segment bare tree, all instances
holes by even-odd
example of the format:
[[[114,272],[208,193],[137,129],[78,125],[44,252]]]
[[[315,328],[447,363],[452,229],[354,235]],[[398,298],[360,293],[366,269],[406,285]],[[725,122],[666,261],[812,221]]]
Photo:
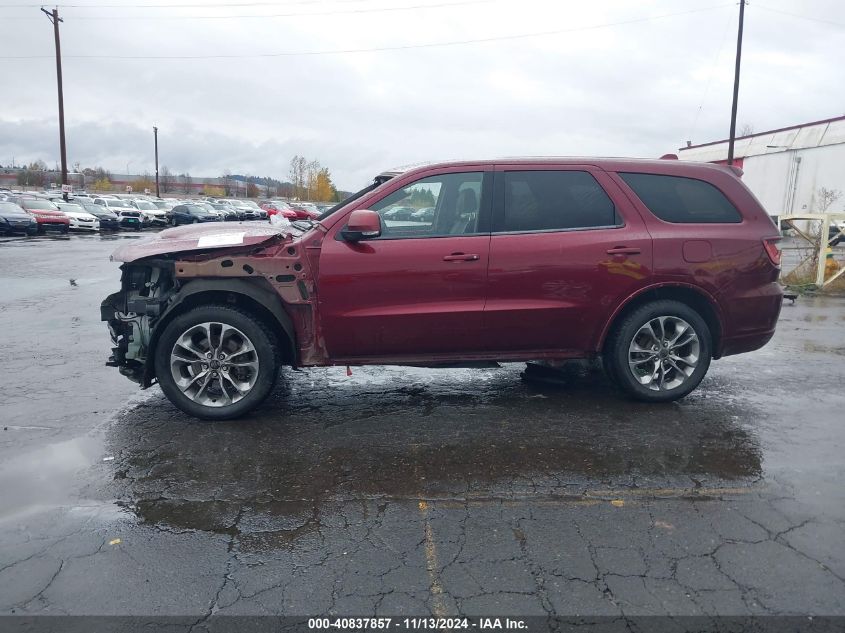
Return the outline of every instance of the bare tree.
[[[181,174],[177,178],[182,178],[182,189],[185,194],[189,194],[191,190],[192,180],[191,175],[187,172],[183,174]]]
[[[742,137],[747,136],[754,134],[754,129],[753,124],[746,123],[741,126],[738,132],[738,136]]]
[[[160,188],[162,192],[166,193],[170,192],[173,188],[174,181],[173,174],[166,165],[162,167],[160,175]]]
[[[826,213],[830,207],[842,197],[842,191],[835,189],[828,189],[825,187],[820,187],[817,191],[818,207],[820,212]]]

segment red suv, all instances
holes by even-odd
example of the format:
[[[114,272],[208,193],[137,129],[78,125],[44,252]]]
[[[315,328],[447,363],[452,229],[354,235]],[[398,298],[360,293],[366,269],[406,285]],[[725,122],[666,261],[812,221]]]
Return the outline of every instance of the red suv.
[[[315,220],[296,220],[289,226],[205,225],[168,229],[143,242],[125,245],[112,256],[122,263],[122,289],[104,300],[101,317],[108,322],[114,343],[111,364],[146,388],[157,380],[174,405],[201,419],[225,419],[240,416],[260,404],[273,387],[281,365],[306,366],[384,364],[439,366],[464,361],[525,361],[601,357],[610,376],[629,395],[645,401],[669,401],[685,396],[699,384],[713,359],[758,349],[772,337],[780,310],[778,231],[765,210],[730,168],[670,160],[588,159],[530,159],[436,164],[378,176],[373,184]],[[391,213],[401,207],[425,212]]]

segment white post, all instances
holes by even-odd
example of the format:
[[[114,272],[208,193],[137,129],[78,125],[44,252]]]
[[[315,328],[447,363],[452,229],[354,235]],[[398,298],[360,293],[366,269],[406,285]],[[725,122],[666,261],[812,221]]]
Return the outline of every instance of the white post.
[[[822,221],[821,232],[819,238],[819,247],[816,285],[819,289],[824,286],[825,280],[826,253],[829,243],[829,239],[830,215],[825,213]]]

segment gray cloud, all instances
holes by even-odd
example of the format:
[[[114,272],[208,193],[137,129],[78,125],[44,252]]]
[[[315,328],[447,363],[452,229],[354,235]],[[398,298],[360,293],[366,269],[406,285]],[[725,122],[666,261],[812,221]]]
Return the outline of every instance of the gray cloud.
[[[614,0],[583,7],[569,2],[491,0],[445,8],[311,17],[190,21],[131,19],[197,13],[193,10],[149,10],[66,9],[63,28],[69,161],[105,165],[113,171],[152,171],[152,124],[160,128],[161,162],[177,172],[216,176],[225,171],[284,177],[294,153],[316,158],[331,169],[340,188],[356,188],[386,166],[443,158],[549,154],[657,156],[680,147],[687,138],[699,143],[727,136],[736,24],[734,5],[631,24],[538,37],[461,46],[340,55],[185,61],[100,59],[76,59],[70,55],[194,55],[326,50],[416,44],[575,28],[710,7],[694,0],[633,2]],[[787,16],[749,5],[739,119],[760,130],[841,114],[845,88],[838,80],[844,29]],[[41,158],[52,165],[58,159],[53,62],[48,59],[0,60],[0,163]],[[0,56],[52,54],[52,36],[47,20],[2,20],[38,10],[0,9]],[[248,9],[206,10],[208,14],[343,10],[423,4],[434,0],[362,0]],[[845,6],[831,1],[767,0],[766,7],[845,23]],[[109,15],[126,16],[122,21],[82,20]]]

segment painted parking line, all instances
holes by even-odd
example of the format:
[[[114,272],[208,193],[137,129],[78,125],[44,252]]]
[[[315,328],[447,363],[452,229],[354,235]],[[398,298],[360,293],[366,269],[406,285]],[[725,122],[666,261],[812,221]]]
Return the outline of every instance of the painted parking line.
[[[432,602],[432,609],[436,617],[445,617],[447,614],[443,596],[443,589],[439,574],[439,565],[437,551],[433,531],[429,517],[429,505],[427,501],[421,500],[418,503],[418,508],[423,519],[424,531],[424,548],[426,560],[426,567],[429,579]]]

